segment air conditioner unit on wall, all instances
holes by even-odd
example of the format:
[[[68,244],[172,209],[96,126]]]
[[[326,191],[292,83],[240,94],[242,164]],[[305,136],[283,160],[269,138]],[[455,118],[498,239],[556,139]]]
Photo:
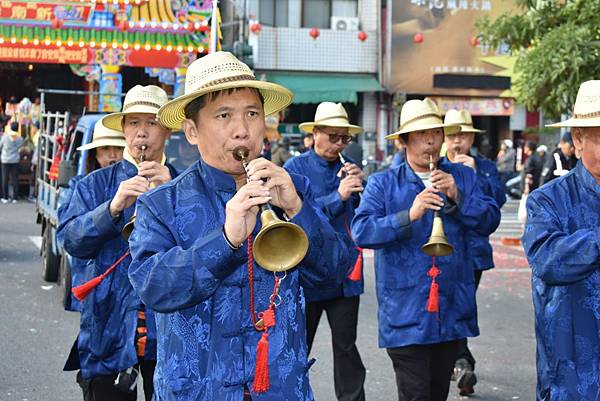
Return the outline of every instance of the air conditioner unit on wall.
[[[355,17],[347,17],[331,16],[331,30],[358,31],[359,29],[359,18]]]

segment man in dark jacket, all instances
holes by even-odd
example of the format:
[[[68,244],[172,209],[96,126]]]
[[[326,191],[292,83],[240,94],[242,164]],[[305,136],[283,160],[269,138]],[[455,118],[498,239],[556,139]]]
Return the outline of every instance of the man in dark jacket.
[[[144,379],[144,394],[147,401],[153,397],[153,376],[156,357],[156,331],[153,312],[146,308],[134,291],[128,278],[127,269],[131,261],[128,244],[122,235],[123,226],[133,217],[138,196],[176,177],[176,170],[165,164],[164,145],[171,131],[157,122],[156,117],[159,108],[168,101],[167,94],[159,87],[137,85],[126,94],[122,113],[114,113],[103,117],[102,124],[108,128],[124,132],[126,145],[122,161],[91,173],[77,184],[68,207],[58,227],[58,234],[64,238],[64,248],[72,256],[90,260],[87,266],[87,279],[103,274],[113,265],[117,266],[84,300],[81,307],[80,333],[76,344],[81,369],[77,379],[84,392],[84,401],[133,401],[137,399],[135,382],[139,371]]]
[[[473,169],[476,175],[476,180],[483,194],[495,200],[499,209],[506,201],[505,191],[496,167],[495,163],[481,157],[471,155],[470,150],[477,133],[483,133],[484,131],[474,128],[470,113],[466,110],[456,110],[452,109],[447,112],[444,122],[448,124],[460,124],[462,130],[458,133],[446,135],[447,153],[447,159],[454,163],[460,163]],[[477,290],[483,271],[494,267],[493,258],[493,251],[489,241],[489,236],[480,235],[473,231],[468,232],[467,262],[474,270],[475,289]],[[477,379],[474,372],[475,366],[475,359],[469,349],[466,338],[459,341],[459,350],[454,370],[454,377],[460,390],[460,395],[468,395],[473,393]]]
[[[306,307],[307,321],[307,338],[309,353],[323,312],[327,314],[332,336],[335,395],[339,401],[361,401],[365,400],[364,385],[366,372],[356,345],[358,316],[360,297],[364,289],[362,270],[362,254],[352,239],[349,227],[360,200],[359,194],[362,189],[364,174],[357,163],[349,157],[343,160],[340,156],[355,134],[362,132],[362,128],[349,123],[347,113],[341,103],[323,102],[317,108],[314,121],[300,124],[300,130],[314,134],[314,146],[311,150],[289,160],[284,167],[290,172],[308,177],[316,197],[315,201],[328,218],[330,223],[343,239],[350,257],[349,264],[336,266],[345,273],[346,278],[341,284],[331,288],[305,289],[305,294],[308,302]]]
[[[575,167],[577,163],[577,159],[575,155],[575,146],[574,148],[572,137],[570,132],[567,132],[562,135],[558,148],[553,153],[549,159],[547,164],[544,168],[542,174],[542,185],[558,177],[562,176]]]
[[[542,160],[536,153],[537,148],[537,144],[532,141],[528,141],[525,145],[524,150],[524,154],[528,156],[523,169],[522,176],[522,188],[524,188],[524,184],[528,174],[531,178],[531,182],[529,186],[529,190],[530,192],[534,190],[539,187],[541,174],[543,168],[543,164]]]

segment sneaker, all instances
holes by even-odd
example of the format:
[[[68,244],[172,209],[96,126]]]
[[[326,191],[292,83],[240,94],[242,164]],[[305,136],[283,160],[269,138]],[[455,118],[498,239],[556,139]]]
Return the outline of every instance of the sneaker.
[[[16,199],[12,199],[11,202],[12,203],[14,204],[18,202],[17,201]]]
[[[460,391],[460,395],[463,396],[470,395],[474,393],[474,385],[478,382],[472,366],[466,359],[460,359],[456,361],[453,374],[454,377],[457,382],[457,386]]]
[[[1,203],[5,204],[9,202],[9,200],[5,198],[1,198],[0,201]]]

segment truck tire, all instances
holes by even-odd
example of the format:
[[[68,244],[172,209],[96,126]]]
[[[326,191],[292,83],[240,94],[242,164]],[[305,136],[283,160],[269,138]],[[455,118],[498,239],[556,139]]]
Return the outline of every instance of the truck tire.
[[[63,254],[61,257],[59,273],[59,279],[58,283],[61,288],[59,292],[61,297],[61,302],[65,310],[71,310],[71,305],[72,297],[71,293],[72,283],[71,267],[69,261],[68,255]]]
[[[55,255],[52,250],[52,244],[51,229],[46,225],[42,238],[41,254],[42,258],[42,277],[45,281],[50,282],[57,282],[60,260],[60,256]]]

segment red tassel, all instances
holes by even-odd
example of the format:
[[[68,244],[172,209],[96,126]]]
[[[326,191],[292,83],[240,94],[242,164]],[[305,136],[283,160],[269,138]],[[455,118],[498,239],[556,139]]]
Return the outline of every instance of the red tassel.
[[[360,281],[362,278],[362,276],[363,254],[362,249],[357,247],[356,249],[360,252],[359,253],[357,259],[353,268],[348,277],[351,281]]]
[[[95,288],[101,283],[105,276],[100,275],[79,286],[72,288],[72,293],[75,298],[80,301],[83,301],[89,294]]]
[[[119,259],[102,274],[90,280],[85,283],[71,289],[73,295],[77,300],[82,301],[103,281],[103,279],[113,271],[119,263],[129,255],[129,250],[119,258]]]
[[[269,371],[268,366],[268,349],[269,345],[268,338],[268,332],[266,329],[257,345],[256,363],[255,374],[253,386],[253,391],[256,393],[260,393],[268,391],[270,387]]]
[[[428,302],[426,308],[427,312],[435,313],[439,312],[439,286],[436,282],[436,278],[441,272],[434,264],[429,270],[427,274],[429,276],[432,278]]]

